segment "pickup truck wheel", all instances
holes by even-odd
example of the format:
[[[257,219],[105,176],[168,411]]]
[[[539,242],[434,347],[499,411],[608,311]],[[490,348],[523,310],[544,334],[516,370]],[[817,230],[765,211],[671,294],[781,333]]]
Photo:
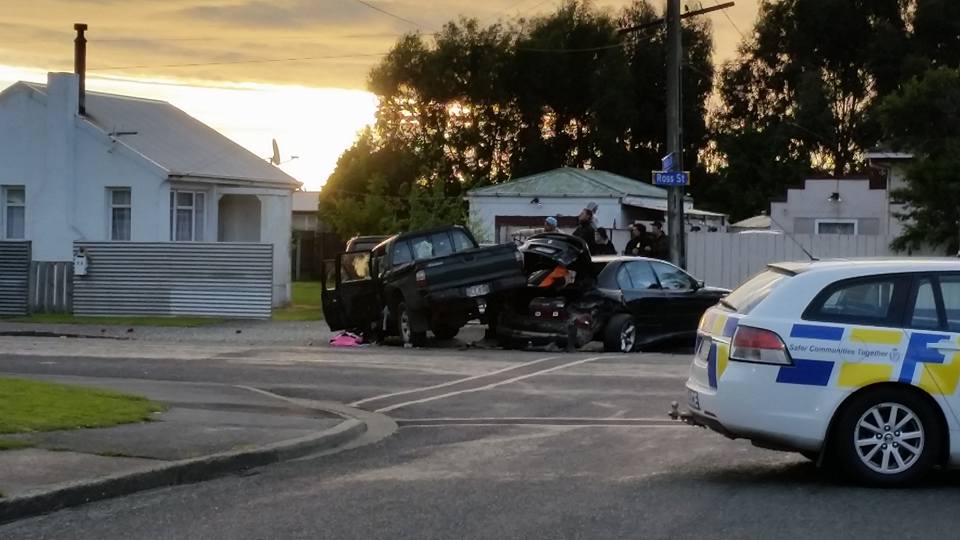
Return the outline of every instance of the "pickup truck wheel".
[[[400,303],[397,308],[398,314],[398,332],[405,346],[408,344],[415,347],[422,347],[426,341],[426,332],[418,332],[413,330],[411,318],[409,311],[404,303]]]
[[[447,325],[436,325],[431,329],[435,337],[440,340],[449,340],[455,338],[459,332],[461,328],[457,326]]]
[[[631,316],[626,314],[617,314],[612,317],[608,323],[604,331],[604,351],[611,352],[629,353],[635,351],[638,340],[638,332],[636,324]]]

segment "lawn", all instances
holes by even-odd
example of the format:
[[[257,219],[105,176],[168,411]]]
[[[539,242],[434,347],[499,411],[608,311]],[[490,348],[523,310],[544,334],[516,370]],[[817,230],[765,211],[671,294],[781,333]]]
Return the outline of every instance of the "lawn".
[[[0,378],[0,434],[6,434],[81,428],[104,427],[150,420],[154,412],[164,410],[162,405],[143,398],[104,390],[19,379]],[[12,443],[1,441],[0,445]]]
[[[19,317],[3,319],[12,322],[19,322],[49,324],[61,324],[119,326],[151,326],[174,327],[195,327],[213,325],[223,323],[227,319],[214,317],[189,317],[185,316],[163,317],[129,316],[81,317],[68,314],[34,314],[24,317]]]
[[[322,302],[322,286],[320,282],[293,282],[292,287],[292,302],[290,306],[275,310],[273,314],[273,320],[280,321],[311,321],[323,319]]]

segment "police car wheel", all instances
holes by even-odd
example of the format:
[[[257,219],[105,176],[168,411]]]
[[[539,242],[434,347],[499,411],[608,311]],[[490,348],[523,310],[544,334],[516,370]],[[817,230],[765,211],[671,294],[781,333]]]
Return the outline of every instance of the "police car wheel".
[[[884,388],[862,394],[849,403],[841,415],[834,437],[836,453],[843,470],[856,481],[867,484],[882,486],[896,486],[909,484],[918,481],[932,469],[942,446],[943,434],[934,409],[926,400],[908,391],[889,388]]]

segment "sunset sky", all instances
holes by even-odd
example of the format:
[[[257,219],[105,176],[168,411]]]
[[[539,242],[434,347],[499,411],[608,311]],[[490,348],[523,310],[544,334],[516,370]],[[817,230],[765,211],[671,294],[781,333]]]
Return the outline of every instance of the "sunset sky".
[[[18,80],[45,81],[47,71],[73,71],[73,22],[88,23],[88,89],[167,100],[266,158],[271,154],[271,138],[278,139],[283,160],[300,157],[281,166],[305,184],[305,189],[319,189],[330,174],[340,153],[351,144],[360,128],[372,121],[377,99],[365,91],[366,73],[405,31],[432,32],[460,15],[480,18],[483,23],[520,16],[528,17],[553,11],[563,0],[437,0],[417,3],[412,0],[41,0],[7,1],[0,13],[0,90]],[[713,20],[717,61],[731,58],[743,32],[750,31],[759,0],[737,0],[737,5],[727,11],[732,23],[720,11],[706,16]],[[614,9],[628,4],[628,0],[597,0],[596,6]],[[714,0],[685,2],[692,9],[715,4]]]

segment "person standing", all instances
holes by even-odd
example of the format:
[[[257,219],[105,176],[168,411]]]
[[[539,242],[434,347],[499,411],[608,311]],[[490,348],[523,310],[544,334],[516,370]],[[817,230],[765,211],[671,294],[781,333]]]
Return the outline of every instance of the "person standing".
[[[545,219],[544,226],[544,232],[558,232],[558,221],[556,217],[550,216]]]
[[[668,261],[670,257],[669,248],[669,237],[664,233],[662,222],[656,221],[653,224],[653,229],[650,240],[651,256],[663,260]]]
[[[593,221],[594,216],[592,211],[585,207],[578,216],[578,225],[572,234],[585,242],[591,254],[597,253],[596,236],[596,229],[594,228]]]
[[[648,255],[650,251],[650,247],[648,243],[648,235],[646,226],[636,221],[630,228],[631,237],[626,246],[623,254],[627,256],[644,256]]]
[[[608,232],[605,228],[601,227],[597,229],[597,254],[604,255],[616,255],[617,251],[610,238]]]

